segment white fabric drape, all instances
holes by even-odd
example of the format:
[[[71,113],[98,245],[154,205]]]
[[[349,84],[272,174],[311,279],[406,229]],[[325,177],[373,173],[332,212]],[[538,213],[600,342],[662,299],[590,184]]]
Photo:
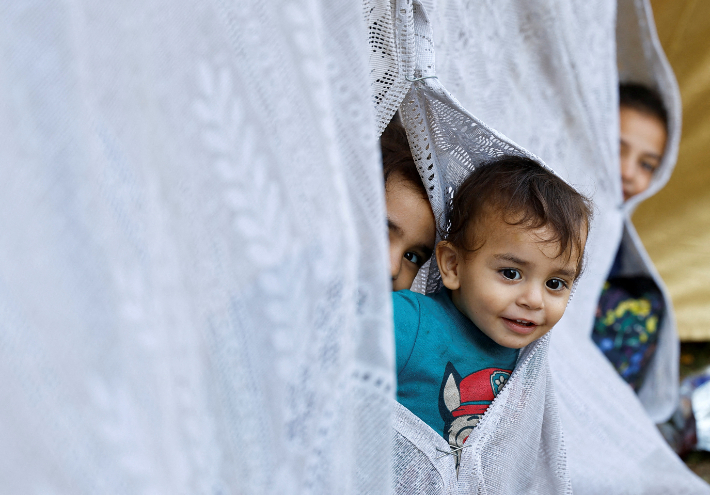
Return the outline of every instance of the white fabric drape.
[[[443,454],[450,449],[440,435],[400,405],[395,406],[394,476],[396,493],[570,493],[571,487],[566,464],[566,455],[548,361],[549,338],[545,337],[525,348],[521,353],[515,371],[482,420],[467,439],[457,476],[453,457]],[[409,67],[409,72],[401,75],[405,80],[414,81],[405,96],[376,85],[374,95],[387,95],[391,101],[400,98],[400,115],[406,130],[415,161],[421,175],[440,228],[445,225],[449,198],[468,173],[480,163],[505,153],[528,157],[544,165],[540,160],[467,112],[436,79],[436,52],[433,42],[432,26],[421,2],[393,2],[394,46],[398,53],[384,52],[377,62],[388,59],[391,67]],[[433,263],[422,268],[415,285],[421,290],[436,290],[440,285],[438,272]],[[370,25],[381,24],[387,20],[371,18]],[[373,46],[385,46],[383,42],[370,39]],[[385,97],[374,100],[381,109]],[[382,111],[381,119],[390,117]],[[525,465],[526,469],[514,468]]]
[[[361,5],[346,1],[297,0],[292,2],[152,0],[105,2],[75,0],[68,2],[4,2],[0,8],[0,273],[0,476],[3,493],[383,493],[390,491],[390,407],[394,396],[393,349],[382,178],[368,83],[368,43]]]
[[[567,453],[568,468],[575,493],[709,493],[709,489],[690,472],[663,442],[635,394],[623,383],[588,338],[599,293],[615,255],[626,214],[621,204],[618,158],[618,128],[616,28],[616,2],[512,2],[480,3],[437,2],[432,18],[440,79],[466,108],[537,155],[580,190],[591,195],[595,202],[595,220],[588,244],[587,269],[564,316],[551,335],[550,363]],[[667,82],[668,75],[660,71],[657,41],[649,40],[643,45],[649,53],[650,73]],[[646,2],[634,1],[637,22],[648,22],[637,17],[648,9]],[[666,160],[676,159],[672,143]],[[640,35],[653,33],[647,29]]]
[[[614,4],[605,2],[503,1],[466,3],[430,0],[414,9],[411,0],[366,1],[364,5],[343,1],[296,0],[292,2],[149,0],[106,3],[81,0],[50,4],[31,0],[0,5],[0,337],[0,477],[4,493],[385,493],[391,489],[391,443],[395,441],[394,476],[396,491],[506,493],[596,493],[704,493],[708,490],[666,448],[635,396],[623,386],[587,337],[593,305],[614,253],[604,247],[618,243],[622,231],[616,143]],[[598,201],[596,227],[590,239],[588,269],[562,323],[547,337],[524,350],[514,377],[491,407],[462,456],[463,473],[457,480],[449,458],[433,459],[437,440],[394,402],[394,372],[383,197],[375,135],[399,106],[412,133],[421,118],[427,129],[420,137],[437,136],[436,170],[454,185],[457,179],[437,167],[466,163],[466,155],[444,148],[449,139],[491,144],[469,164],[501,149],[540,155],[555,171]],[[409,79],[436,74],[440,79],[408,83]]]
[[[550,334],[550,342],[539,341],[535,372],[519,364],[513,377],[469,439],[458,480],[436,449],[447,446],[416,418],[399,407],[395,419],[395,475],[397,491],[437,493],[552,493],[572,490],[576,493],[710,493],[708,487],[687,469],[663,441],[638,398],[619,377],[589,338],[599,293],[613,261],[627,215],[622,206],[618,162],[618,88],[615,1],[596,2],[514,1],[493,2],[417,1],[395,0],[392,4],[395,25],[400,31],[395,40],[412,31],[414,54],[410,44],[400,42],[392,66],[410,57],[415,61],[406,76],[412,80],[436,74],[437,78],[414,81],[400,108],[425,185],[442,195],[487,154],[478,152],[482,142],[524,153],[531,150],[574,186],[594,199],[596,206],[594,223],[587,247],[587,268],[563,319]],[[527,375],[539,388],[521,393],[522,401],[511,400],[522,388],[518,386]],[[441,196],[431,197],[435,213],[443,210]],[[485,126],[481,121],[516,141],[524,150]],[[648,7],[644,2],[636,2],[637,13]],[[546,369],[551,383],[543,390]],[[643,46],[657,51],[659,45],[650,43]],[[674,160],[672,144],[666,159]],[[455,96],[458,102],[442,89],[442,85]],[[428,16],[416,16],[419,8]]]

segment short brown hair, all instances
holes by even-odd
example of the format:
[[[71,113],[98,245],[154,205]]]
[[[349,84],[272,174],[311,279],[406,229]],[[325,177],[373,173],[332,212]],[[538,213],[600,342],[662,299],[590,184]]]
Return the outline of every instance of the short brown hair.
[[[478,166],[461,185],[454,195],[447,230],[443,237],[455,246],[470,251],[478,250],[485,241],[476,237],[477,225],[493,214],[499,214],[506,223],[533,229],[549,226],[554,234],[547,242],[559,242],[560,247],[558,256],[567,252],[570,256],[575,248],[579,254],[576,276],[580,276],[583,266],[583,250],[592,215],[591,202],[552,172],[528,158],[512,156],[506,156]]]
[[[421,194],[423,198],[428,200],[427,192],[417,169],[413,158],[404,127],[401,124],[397,115],[395,116],[385,129],[380,138],[380,143],[382,155],[385,186],[390,175],[394,173],[400,175],[413,189]]]

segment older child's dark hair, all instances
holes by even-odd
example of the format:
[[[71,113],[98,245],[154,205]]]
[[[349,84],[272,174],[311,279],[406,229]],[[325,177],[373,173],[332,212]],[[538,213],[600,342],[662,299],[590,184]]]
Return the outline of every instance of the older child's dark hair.
[[[619,106],[631,108],[638,111],[658,118],[667,129],[668,123],[668,116],[666,108],[660,95],[655,91],[644,85],[633,83],[622,83],[619,87]]]
[[[506,156],[477,167],[454,194],[448,230],[443,237],[457,247],[469,251],[476,251],[486,242],[478,233],[481,225],[494,214],[507,223],[533,229],[549,226],[553,236],[543,241],[559,242],[559,255],[566,253],[570,256],[575,249],[579,255],[576,276],[581,275],[584,246],[592,215],[592,206],[590,201],[553,173],[530,159],[521,157]]]
[[[398,174],[415,190],[421,193],[424,199],[428,199],[425,187],[421,179],[415,164],[407,138],[405,129],[399,121],[398,115],[395,116],[385,129],[380,137],[380,141],[383,163],[383,171],[385,186],[388,179],[392,174]]]

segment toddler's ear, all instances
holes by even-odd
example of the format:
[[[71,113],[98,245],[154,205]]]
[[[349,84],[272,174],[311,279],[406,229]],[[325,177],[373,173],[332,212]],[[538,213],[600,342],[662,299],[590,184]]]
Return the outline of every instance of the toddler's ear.
[[[436,258],[444,286],[451,290],[456,290],[460,287],[460,283],[458,274],[459,262],[459,254],[457,250],[452,244],[447,241],[441,241],[436,247]]]

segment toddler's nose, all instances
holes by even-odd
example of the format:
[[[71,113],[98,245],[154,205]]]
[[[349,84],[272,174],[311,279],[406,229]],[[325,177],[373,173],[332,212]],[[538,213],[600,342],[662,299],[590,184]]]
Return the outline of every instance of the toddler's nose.
[[[395,282],[401,271],[403,255],[401,255],[398,253],[391,251],[390,255],[391,277],[393,282]]]
[[[542,289],[535,284],[526,284],[518,299],[518,304],[528,309],[533,310],[543,309],[543,296]]]

